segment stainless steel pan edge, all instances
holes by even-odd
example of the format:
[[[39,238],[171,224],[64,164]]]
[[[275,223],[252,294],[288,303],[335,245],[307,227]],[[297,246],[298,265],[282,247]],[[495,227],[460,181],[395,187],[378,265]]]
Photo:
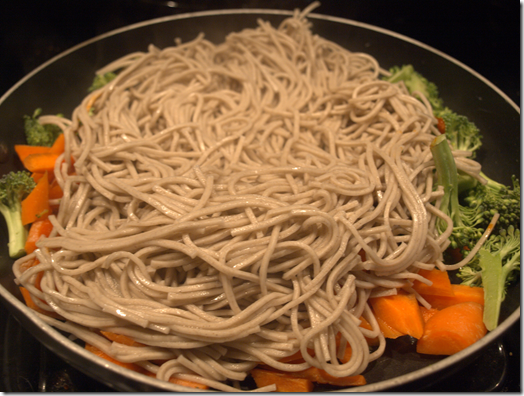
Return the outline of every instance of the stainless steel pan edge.
[[[91,354],[43,321],[29,309],[10,291],[0,283],[0,297],[9,310],[25,328],[51,350],[78,369],[114,388],[123,391],[188,391],[187,388],[145,377],[105,361]],[[340,391],[381,391],[401,388],[422,381],[426,384],[436,378],[441,378],[453,372],[458,366],[475,358],[485,346],[499,338],[506,330],[520,318],[520,306],[502,322],[500,326],[480,341],[460,353],[440,360],[419,370],[390,379],[355,388],[345,389]],[[57,61],[89,45],[104,39],[139,28],[172,21],[224,15],[263,15],[283,17],[291,15],[291,12],[276,10],[242,9],[240,10],[208,11],[161,18],[136,24],[110,32],[87,41],[57,56],[36,69],[21,80],[0,98],[0,106],[8,99],[10,95],[31,78]],[[435,54],[460,67],[487,85],[501,97],[519,114],[519,108],[507,96],[489,81],[462,63],[420,42],[387,30],[358,22],[339,18],[315,14],[311,14],[309,18],[313,21],[324,21],[363,28],[396,38]],[[1,264],[10,261],[0,257]]]

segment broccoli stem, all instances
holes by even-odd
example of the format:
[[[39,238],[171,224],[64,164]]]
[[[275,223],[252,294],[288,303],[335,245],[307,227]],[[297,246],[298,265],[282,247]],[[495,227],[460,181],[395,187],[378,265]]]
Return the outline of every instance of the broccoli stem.
[[[433,140],[430,148],[434,159],[437,175],[437,181],[439,185],[443,186],[444,190],[444,195],[441,201],[440,210],[450,216],[455,226],[462,225],[462,220],[460,216],[458,186],[458,172],[452,152],[445,135],[440,135]],[[442,232],[445,228],[446,223],[442,221],[438,223],[438,231]]]
[[[18,258],[26,254],[25,249],[25,243],[27,239],[28,232],[26,228],[22,223],[21,212],[21,204],[15,204],[11,207],[7,207],[4,205],[0,204],[0,212],[4,216],[8,230],[9,241],[8,242],[9,256],[12,258]]]
[[[497,327],[500,310],[501,302],[503,298],[504,286],[504,279],[502,275],[502,259],[499,254],[494,254],[482,248],[479,252],[480,265],[482,269],[482,282],[484,290],[484,309],[483,320],[489,332]]]

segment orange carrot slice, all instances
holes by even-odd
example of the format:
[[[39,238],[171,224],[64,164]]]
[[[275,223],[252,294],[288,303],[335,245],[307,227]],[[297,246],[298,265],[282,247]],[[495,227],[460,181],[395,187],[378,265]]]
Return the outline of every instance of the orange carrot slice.
[[[32,178],[35,182],[36,183],[44,176],[45,172],[33,172],[31,175]]]
[[[59,154],[63,153],[65,150],[65,137],[63,133],[60,133],[53,144],[49,149],[49,153]]]
[[[372,330],[372,326],[371,325],[365,318],[361,316],[360,318],[361,322],[362,323],[358,326],[369,330]],[[378,337],[374,338],[370,338],[366,337],[365,338],[369,346],[375,346],[379,344],[379,342]]]
[[[23,161],[24,167],[31,172],[46,172],[50,173],[54,172],[55,163],[58,158],[60,154],[47,152],[45,153],[37,153],[28,155]]]
[[[21,202],[22,210],[22,214],[21,212],[23,226],[34,222],[38,220],[42,220],[48,217],[51,212],[49,205],[49,186],[47,174],[45,174],[38,182],[35,187],[27,197]]]
[[[40,263],[39,262],[35,257],[35,259],[27,260],[20,264],[20,272],[23,273],[27,270]]]
[[[335,377],[327,373],[325,370],[319,369],[320,375],[322,379],[321,381],[318,381],[318,383],[327,384],[337,386],[359,386],[366,385],[367,381],[363,375],[357,375],[342,377]]]
[[[405,335],[409,335],[417,339],[422,336],[424,329],[424,324],[418,303],[414,294],[399,294],[395,295],[373,298],[369,300],[378,322],[382,321],[395,330]]]
[[[436,269],[431,270],[420,270],[418,274],[432,282],[432,285],[430,286],[417,280],[413,281],[413,289],[421,295],[424,296],[429,295],[450,296],[454,295],[450,280],[449,275],[447,271],[443,271]]]
[[[32,154],[48,153],[50,149],[50,147],[44,146],[38,146],[24,145],[20,144],[14,146],[15,151],[22,162],[24,161],[26,157]]]
[[[395,329],[394,328],[379,317],[376,318],[376,319],[380,329],[382,333],[385,338],[394,339],[398,338],[405,335],[405,333],[403,333]]]
[[[24,299],[26,305],[33,310],[40,313],[56,319],[63,319],[60,315],[53,311],[48,311],[41,308],[34,302],[32,297],[30,293],[25,287],[21,286],[20,285],[19,289]]]
[[[90,344],[86,343],[84,348],[97,356],[101,357],[108,361],[120,366],[131,370],[137,372],[146,374],[144,373],[147,371],[140,366],[136,364],[127,362],[121,362],[108,355],[98,348]]]
[[[483,322],[483,306],[474,302],[464,302],[443,309],[432,316],[426,324],[424,335],[417,341],[417,352],[422,354],[441,355],[451,355],[460,351],[466,348],[482,338],[488,332]]]
[[[448,296],[426,295],[423,296],[426,301],[431,304],[432,308],[441,309],[464,302],[475,302],[484,305],[484,289],[480,287],[472,287],[465,285],[452,285],[452,289],[454,294],[453,296]]]
[[[313,382],[307,379],[291,377],[290,375],[275,371],[256,369],[250,370],[253,378],[258,387],[263,387],[275,384],[277,392],[311,392],[313,389]]]
[[[439,310],[435,308],[427,308],[423,306],[420,306],[421,313],[425,324],[432,316],[438,312],[439,312]]]
[[[49,190],[49,199],[59,199],[63,197],[63,191],[61,187],[56,179],[55,179],[50,183]]]
[[[446,130],[444,119],[440,117],[436,117],[437,119],[437,128],[441,134],[444,134]]]
[[[346,343],[346,344],[343,357],[340,359],[342,363],[346,363],[351,359],[352,353],[352,349],[349,343]]]
[[[27,254],[29,254],[36,250],[36,243],[40,238],[40,237],[44,236],[48,237],[53,229],[53,226],[48,218],[40,220],[33,222],[29,230],[28,236],[25,245],[25,250]]]
[[[111,341],[119,343],[124,345],[131,346],[139,347],[146,346],[143,344],[138,342],[127,336],[107,331],[100,331],[101,334]]]
[[[258,386],[265,386],[256,381],[255,375],[261,375],[260,372],[256,373],[255,370],[264,372],[263,374],[271,377],[276,375],[280,378],[300,379],[309,381],[312,383],[333,385],[334,386],[358,386],[367,384],[363,375],[356,375],[344,377],[336,377],[329,374],[324,370],[314,367],[307,368],[309,369],[296,372],[285,372],[273,369],[272,368],[264,369],[259,368],[252,370],[251,374],[257,383]],[[291,390],[289,391],[297,392],[297,390]],[[275,382],[270,382],[267,384],[271,384]]]
[[[329,374],[324,370],[315,367],[311,367],[305,370],[297,372],[289,373],[290,376],[308,379],[315,383],[322,384],[327,384],[335,386],[352,386],[365,385],[366,383],[364,376],[360,375],[349,376],[345,377],[336,377]]]

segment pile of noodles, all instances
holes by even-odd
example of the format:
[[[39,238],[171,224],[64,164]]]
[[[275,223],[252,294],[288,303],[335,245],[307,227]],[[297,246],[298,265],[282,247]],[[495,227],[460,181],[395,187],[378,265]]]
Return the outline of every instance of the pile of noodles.
[[[90,95],[75,109],[70,119],[43,115],[40,122],[58,124],[64,131],[66,143],[65,161],[58,161],[54,172],[64,192],[51,236],[38,242],[39,250],[15,262],[14,271],[18,283],[28,289],[40,308],[60,314],[60,320],[41,315],[46,322],[95,346],[120,361],[137,363],[163,381],[173,377],[195,380],[220,390],[233,391],[258,363],[293,372],[316,366],[337,377],[359,374],[383,353],[386,344],[368,303],[368,298],[410,290],[419,270],[440,266],[449,234],[438,235],[434,227],[437,217],[452,222],[437,209],[442,192],[434,189],[434,166],[429,146],[439,131],[426,98],[409,95],[404,86],[380,80],[383,72],[371,55],[351,52],[312,33],[305,12],[296,12],[276,28],[260,20],[258,27],[231,34],[218,46],[201,37],[162,50],[151,45],[146,52],[132,53],[104,67],[99,73],[115,71],[118,77]],[[145,346],[128,346],[107,340],[98,330],[126,335]],[[456,151],[458,169],[478,175],[478,166]],[[278,361],[301,350],[306,363],[292,364]],[[343,364],[337,359],[347,342],[352,348],[351,360]],[[371,350],[364,337],[379,337],[379,346]],[[22,273],[21,268],[35,257],[40,263]],[[359,326],[363,317],[372,325],[372,331]]]

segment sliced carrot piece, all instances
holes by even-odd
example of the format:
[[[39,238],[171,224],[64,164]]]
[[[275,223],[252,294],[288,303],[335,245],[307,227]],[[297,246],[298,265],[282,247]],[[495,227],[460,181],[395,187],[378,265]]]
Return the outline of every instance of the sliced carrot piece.
[[[302,355],[300,350],[291,355],[280,359],[279,360],[280,362],[287,363],[291,363],[296,364],[305,362]],[[308,354],[311,356],[315,356],[315,352],[314,349],[308,348],[307,347]]]
[[[65,150],[65,137],[63,133],[62,133],[60,134],[59,134],[52,146],[48,149],[50,153],[58,154],[62,154]]]
[[[335,386],[354,386],[365,385],[366,383],[364,376],[358,375],[343,377],[336,377],[329,374],[324,370],[316,367],[310,367],[308,369],[296,372],[285,372],[277,370],[271,368],[267,369],[254,369],[256,370],[260,370],[278,374],[278,375],[295,379],[302,379],[310,381],[313,383],[322,384],[327,384]]]
[[[290,376],[308,379],[315,383],[322,384],[327,384],[335,386],[348,386],[365,385],[366,383],[365,379],[362,375],[358,375],[343,377],[336,377],[329,374],[324,370],[315,367],[311,367],[305,370],[297,372],[289,373]]]
[[[35,266],[40,263],[38,259],[34,259],[25,261],[25,262],[20,265],[20,269],[21,273],[23,273],[34,266]],[[43,272],[39,272],[38,274],[37,272],[36,278],[34,284],[35,288],[36,288],[41,291],[41,288],[40,283],[43,276]]]
[[[63,197],[63,191],[56,178],[50,183],[49,190],[49,199],[59,199]]]
[[[45,174],[38,182],[35,187],[25,199],[21,202],[22,210],[22,223],[25,225],[32,223],[38,220],[42,220],[48,217],[51,212],[49,204],[49,186],[47,174]]]
[[[443,309],[432,316],[426,324],[424,335],[417,341],[417,352],[422,354],[441,355],[451,355],[460,351],[466,348],[482,338],[488,332],[483,322],[483,305],[473,302],[464,302]]]
[[[45,172],[33,172],[31,175],[32,178],[35,182],[36,183],[44,176]]]
[[[340,359],[342,363],[346,363],[351,359],[352,353],[352,349],[350,344],[346,342],[346,344],[343,357]]]
[[[45,272],[40,272],[36,274],[34,286],[39,290],[42,291],[41,285],[41,281],[43,277],[44,273]]]
[[[146,345],[143,344],[138,342],[127,336],[107,331],[100,331],[101,334],[111,341],[121,344],[129,346],[141,347]]]
[[[140,366],[136,364],[127,362],[121,362],[108,355],[97,347],[87,343],[85,345],[85,349],[97,356],[101,357],[108,361],[133,371],[145,374],[147,370],[144,369]]]
[[[191,388],[204,390],[209,389],[209,386],[207,385],[192,381],[184,379],[177,378],[172,376],[169,380],[169,382],[179,385]]]
[[[480,287],[472,287],[465,285],[457,285],[453,284],[452,288],[454,295],[452,296],[445,296],[427,295],[423,296],[426,301],[431,304],[432,308],[441,309],[464,302],[476,302],[484,306],[484,289]]]
[[[372,326],[371,325],[365,318],[361,316],[360,318],[361,322],[362,323],[358,326],[368,330],[372,330]],[[373,346],[378,345],[379,342],[378,337],[374,338],[371,338],[365,337],[366,341],[367,341],[368,345]]]
[[[287,363],[300,363],[304,362],[304,359],[303,358],[300,350],[291,355],[280,359],[279,360],[280,362]]]
[[[313,382],[307,379],[290,377],[290,375],[275,371],[256,369],[250,370],[253,378],[258,387],[263,387],[275,384],[277,392],[311,392],[313,389]]]
[[[439,312],[439,310],[435,308],[427,308],[423,306],[420,306],[421,313],[425,324],[432,316],[438,312]]]
[[[329,374],[324,370],[320,369],[319,371],[322,378],[323,379],[317,383],[334,385],[335,386],[359,386],[366,385],[367,381],[363,375],[356,375],[344,377],[336,377]]]
[[[39,259],[38,261],[35,257],[34,259],[23,261],[25,262],[21,263],[19,268],[20,268],[21,273],[23,273],[27,270],[38,264],[39,264]]]
[[[95,102],[98,98],[100,95],[101,97],[102,92],[99,91],[91,96],[86,105],[86,109],[89,111]]]
[[[26,157],[32,154],[48,153],[50,149],[50,147],[44,146],[38,146],[24,145],[20,144],[14,146],[15,151],[22,162],[24,161]]]
[[[378,322],[379,319],[395,330],[405,335],[409,335],[417,339],[422,336],[424,329],[424,324],[418,303],[414,294],[399,294],[395,295],[373,298],[369,300]]]
[[[437,121],[437,128],[441,134],[444,134],[446,130],[444,119],[440,117],[436,117]]]
[[[380,329],[382,333],[385,338],[394,339],[398,338],[405,335],[405,334],[395,329],[387,323],[382,319],[378,317],[376,319]]]
[[[28,236],[25,245],[25,250],[27,254],[29,254],[36,250],[36,243],[40,238],[40,237],[44,236],[48,237],[53,229],[53,226],[50,220],[48,218],[39,220],[33,222],[29,230]]]
[[[54,173],[43,172],[33,172],[32,174],[31,172],[31,176],[35,182],[36,183],[47,173],[48,175],[48,181],[50,185],[53,183],[57,183],[57,182],[54,176]]]
[[[53,311],[48,311],[41,308],[37,305],[35,303],[30,293],[25,287],[21,286],[20,285],[19,289],[24,299],[26,306],[35,311],[53,318],[59,319],[63,318],[60,315]]]
[[[449,296],[453,296],[454,294],[449,277],[448,271],[443,271],[436,269],[432,270],[420,270],[418,274],[423,277],[431,281],[432,285],[430,286],[417,280],[413,281],[413,289],[421,295],[423,296],[430,295]]]
[[[52,153],[48,152],[46,153],[37,153],[28,155],[23,161],[24,167],[31,172],[44,172],[53,173],[54,171],[55,163],[58,158],[60,154]]]

